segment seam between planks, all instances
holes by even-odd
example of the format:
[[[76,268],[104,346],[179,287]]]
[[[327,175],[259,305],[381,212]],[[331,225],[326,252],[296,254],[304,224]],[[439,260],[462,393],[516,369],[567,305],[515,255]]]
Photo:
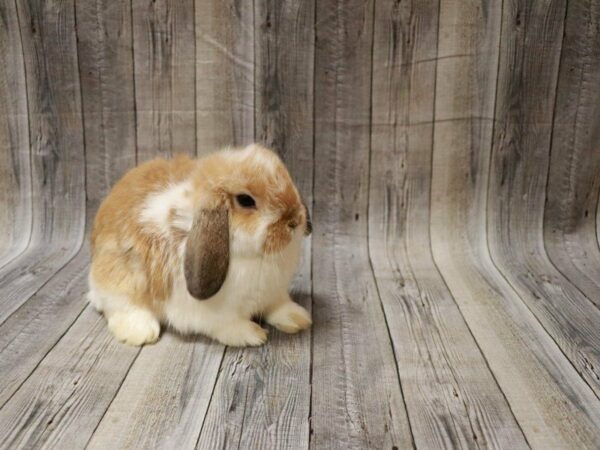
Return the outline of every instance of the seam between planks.
[[[77,1],[73,1],[73,7],[74,23],[76,43],[75,44],[75,55],[77,62],[77,70],[80,95],[80,107],[82,131],[82,147],[84,165],[83,168],[83,182],[84,186],[83,207],[83,234],[82,241],[76,253],[79,253],[85,244],[85,240],[87,235],[86,230],[88,223],[88,215],[87,206],[88,200],[87,195],[88,191],[87,166],[87,156],[86,133],[84,109],[84,102],[83,89],[81,79],[81,70],[79,54],[79,37],[78,39],[79,32],[77,18]],[[104,108],[102,108],[101,114],[104,115]],[[102,95],[104,89],[100,89]]]
[[[554,146],[554,135],[556,120],[556,112],[558,101],[558,92],[562,65],[564,60],[563,55],[563,49],[566,36],[568,9],[569,1],[566,2],[563,23],[563,32],[561,42],[560,54],[558,68],[557,80],[555,90],[555,97],[552,115],[552,125],[550,129],[548,168],[546,176],[545,199],[544,205],[548,204],[547,203],[549,182],[550,174],[552,150]],[[542,225],[542,239],[543,249],[546,256],[551,265],[595,307],[597,307],[594,303],[583,291],[579,286],[570,279],[552,259],[548,253],[545,239],[547,226],[545,221],[547,208],[544,206]],[[600,205],[600,194],[594,210],[595,216],[596,229],[597,229],[598,209]],[[579,111],[579,102],[581,98],[581,87],[579,87],[578,98],[578,107],[576,110],[576,117]],[[600,243],[597,238],[592,240],[596,242],[596,246],[600,251]],[[581,80],[584,76],[582,69]],[[577,125],[577,116],[574,122]],[[561,234],[564,238],[564,234],[561,230]],[[572,157],[570,160],[572,165]],[[595,232],[596,237],[599,238]]]
[[[193,44],[194,66],[194,80],[193,85],[194,97],[194,155],[197,159],[198,155],[198,134],[197,101],[197,54],[196,23],[196,1],[194,0],[190,3],[192,3]],[[133,38],[133,31],[132,33],[132,40]],[[133,29],[133,23],[132,26]]]
[[[495,86],[493,111],[494,117],[492,121],[492,125],[490,147],[490,156],[487,169],[488,174],[488,178],[486,186],[486,209],[484,230],[487,256],[492,260],[488,241],[489,237],[488,233],[489,217],[487,213],[487,207],[489,199],[490,176],[489,175],[491,170],[493,143],[496,123],[499,123],[496,119],[496,108],[498,93],[498,83],[500,72],[500,60],[502,41],[502,32],[504,25],[504,0],[502,0],[500,8],[500,26],[498,34],[498,53]],[[512,406],[509,400],[497,379],[488,360],[473,333],[461,310],[464,320],[484,359],[486,364],[506,402],[510,411],[515,419],[515,422],[519,428],[527,445],[531,448],[531,444],[529,442],[526,434],[521,424],[514,413]],[[514,292],[514,286],[510,285],[511,288]],[[445,278],[443,283],[447,284]],[[494,265],[497,271],[499,269]]]
[[[138,115],[137,117],[138,110],[137,103],[136,84],[136,80],[135,73],[136,75],[135,62],[134,39],[133,4],[133,0],[129,0],[130,12],[131,34],[131,48],[132,70],[133,105],[134,131],[134,144],[135,154],[134,156],[135,166],[137,166],[139,161],[138,160]]]
[[[14,390],[14,391],[5,401],[0,407],[0,411],[8,404],[13,397],[21,388],[36,370],[45,359],[47,356],[56,346],[69,331],[87,308],[88,305],[83,305],[81,311],[76,315],[71,323],[57,339],[56,341],[39,360],[32,368],[30,372],[21,382]],[[21,307],[24,307],[24,303]]]
[[[512,290],[516,296],[524,305],[554,344],[570,365],[580,377],[596,398],[600,399],[599,396],[582,374],[582,372],[574,363],[563,348],[557,341],[554,336],[550,333],[530,306],[519,293],[511,280],[504,273],[499,267],[491,251],[489,242],[488,223],[489,216],[488,211],[488,203],[490,192],[490,174],[494,151],[493,147],[494,131],[492,127],[492,143],[490,147],[490,155],[488,169],[488,177],[485,213],[486,218],[485,235],[485,250],[489,259],[496,271]],[[589,298],[559,270],[550,259],[546,251],[545,240],[542,234],[542,245],[541,249],[544,253],[539,256],[545,257],[551,266],[555,268],[562,275],[565,282],[573,286],[595,307]],[[563,23],[563,40],[561,40],[561,47],[556,79],[555,94],[558,87],[558,81],[562,59],[562,42],[563,44],[566,28],[565,23],[567,11],[566,5]],[[555,95],[552,117],[552,122],[554,124],[557,100]],[[552,128],[549,149],[550,152],[553,133]],[[497,87],[498,81],[498,76],[496,82],[496,97],[498,91]],[[547,192],[548,182],[546,177],[546,183],[545,192]],[[550,166],[550,160],[548,163],[548,171]],[[544,224],[541,231],[544,232]],[[494,120],[494,124],[499,121]],[[502,7],[504,7],[504,1]]]
[[[468,331],[479,351],[487,368],[506,403],[510,412],[515,420],[516,423],[522,434],[527,445],[531,448],[531,446],[521,425],[514,413],[512,406],[498,381],[485,353],[482,349],[477,339],[471,329],[470,323],[466,319],[458,303],[455,299],[455,296],[449,286],[443,273],[440,269],[433,255],[433,251],[430,237],[429,242],[429,251],[431,252],[433,264],[435,268],[440,275],[442,281],[446,289],[452,298],[462,319],[464,322]],[[431,210],[431,204],[429,208]]]
[[[61,265],[54,272],[50,277],[45,281],[33,292],[24,299],[19,306],[2,320],[0,321],[0,325],[4,324],[11,317],[18,311],[29,301],[35,296],[61,271],[67,267],[76,257],[83,248],[84,243],[84,239],[80,238],[76,248],[75,249],[72,256],[71,256]]]
[[[370,72],[369,109],[368,155],[367,174],[367,185],[366,190],[367,194],[366,211],[366,246],[369,269],[373,278],[376,292],[380,307],[384,320],[387,334],[392,351],[396,374],[402,398],[402,402],[407,418],[407,424],[410,434],[412,448],[416,449],[414,434],[411,423],[409,411],[407,407],[405,393],[400,375],[400,373],[394,341],[391,334],[388,320],[383,303],[378,280],[373,265],[370,246],[370,214],[371,192],[372,145],[373,91],[373,71],[374,45],[376,9],[376,1],[373,0],[372,12],[370,64],[371,68]]]
[[[573,362],[562,347],[551,333],[549,333],[547,329],[529,305],[518,292],[514,285],[498,266],[491,254],[487,240],[487,232],[486,235],[486,243],[487,247],[486,249],[491,262],[497,272],[508,285],[515,294],[518,299],[522,302],[533,317],[541,327],[570,365],[580,377],[588,388],[590,389],[594,396],[600,400],[600,397],[582,374],[582,372]],[[576,287],[573,283],[563,275],[564,281],[569,284]],[[548,259],[551,266],[556,268],[552,262]],[[586,300],[590,301],[586,296],[582,294]],[[578,287],[577,290],[581,292]],[[596,307],[593,303],[592,306]]]
[[[316,61],[317,13],[317,0],[313,0],[313,43],[312,88],[312,150],[311,181],[311,213],[314,218],[315,204],[315,193],[316,161],[316,94]],[[314,349],[314,328],[311,327],[310,332],[309,355],[309,389],[308,422],[308,437],[307,441],[309,450],[311,448],[313,431],[312,422],[313,400],[313,371]],[[314,244],[313,234],[310,238],[310,276],[311,298],[311,318],[314,312]],[[316,233],[315,229],[312,233]]]
[[[217,376],[215,377],[211,392],[208,403],[207,404],[206,409],[198,435],[196,441],[194,448],[197,448],[201,437],[209,410],[212,403],[217,384],[218,380],[222,373],[222,366],[225,358],[225,354],[228,347],[225,347],[221,354],[221,360],[220,360],[217,372]]]
[[[101,416],[98,420],[83,449],[87,449],[98,428],[102,422],[107,412],[120,391],[120,390],[128,376],[130,371],[141,352],[144,347],[139,347],[137,352],[135,356],[133,357],[131,362],[121,380],[117,389],[115,389],[114,394],[111,399],[107,404],[105,409]],[[112,335],[110,339],[114,339]]]
[[[25,104],[27,116],[28,141],[29,181],[29,191],[33,198],[33,175],[32,166],[31,143],[31,123],[29,119],[30,112],[29,109],[29,95],[27,69],[27,65],[25,61],[25,52],[23,42],[23,29],[21,25],[21,20],[17,0],[14,0],[15,12],[19,29],[19,35],[24,77],[25,97]],[[33,233],[34,216],[33,213],[33,201],[29,202],[30,207],[31,219],[29,223],[28,238],[26,244],[21,252],[3,263],[1,267],[4,267],[28,251],[31,245]]]
[[[466,319],[462,310],[447,282],[446,278],[440,269],[436,260],[432,245],[432,222],[431,218],[432,214],[433,194],[432,184],[433,176],[433,157],[431,157],[430,168],[431,177],[429,199],[429,250],[433,264],[439,274],[444,285],[450,295],[476,346],[487,368],[500,392],[524,439],[527,445],[532,448],[523,429],[514,412],[513,408],[499,382],[492,368],[486,355],[472,331],[470,323]],[[436,120],[437,75],[439,58],[435,58],[434,94],[433,109],[433,117],[431,135],[432,148],[431,151],[433,156],[435,138],[435,129],[437,123],[450,121],[448,119],[444,120]],[[497,95],[497,91],[498,75],[500,70],[499,63],[499,52],[498,55],[496,81],[496,87],[494,97],[494,117],[491,118],[492,124],[492,140],[493,138],[493,130],[496,122],[495,115],[495,106]],[[498,51],[500,51],[503,20],[503,16],[504,0],[500,7],[500,27],[498,41]],[[438,18],[437,47],[436,52],[439,52],[440,21],[441,7],[438,3]],[[487,246],[487,213],[485,226],[486,240]],[[488,167],[488,174],[490,168],[491,158]],[[488,195],[490,187],[486,187]],[[472,118],[478,120],[486,118]],[[486,196],[486,205],[487,203],[487,194]]]
[[[253,125],[252,123],[253,139],[255,142],[257,134],[256,125],[257,122],[256,117],[257,110],[256,103],[256,68],[257,64],[256,57],[257,53],[256,24],[256,4],[254,0],[252,0],[252,38],[253,42],[252,49],[253,53],[252,76],[252,111]],[[244,142],[240,142],[239,144],[244,144]],[[239,448],[239,442],[238,445]]]
[[[600,229],[599,215],[600,205],[600,191],[599,193],[598,199],[596,202],[595,211],[594,209],[596,219],[595,220],[595,228],[596,244],[600,250],[600,234],[599,236],[598,232]]]
[[[496,79],[496,86],[494,102],[494,119],[492,123],[492,127],[490,149],[490,155],[488,165],[488,177],[486,189],[485,224],[485,250],[488,257],[494,268],[504,282],[508,285],[515,295],[527,309],[552,341],[560,352],[594,394],[598,397],[594,391],[560,346],[532,310],[529,305],[518,292],[514,285],[509,280],[498,266],[491,252],[489,241],[489,218],[488,209],[491,179],[490,175],[494,152],[493,143],[495,132],[495,125],[499,122],[496,118],[496,107],[498,92],[498,84],[500,69],[499,59],[501,54],[502,33],[504,14],[504,0],[501,7],[502,12],[501,17],[501,23],[499,35],[498,64]],[[555,96],[551,124],[551,136],[549,145],[551,150],[557,100],[556,95],[558,88],[558,82],[562,60],[562,44],[564,40],[566,28],[565,25],[567,7],[565,5],[565,12],[563,22],[563,35],[561,43],[559,62],[557,69],[557,76],[555,88]],[[544,252],[547,256],[543,234],[545,225],[542,216],[542,240]],[[531,446],[527,440],[527,434],[522,430],[526,443]],[[551,163],[549,159],[548,164],[548,174],[549,172]],[[547,192],[548,182],[546,177],[546,184],[545,191]],[[512,412],[512,407],[507,399],[508,404]],[[522,429],[521,424],[517,421],[518,426]]]
[[[83,200],[84,218],[84,223],[81,230],[78,233],[78,238],[74,249],[72,255],[56,268],[53,272],[42,284],[23,300],[18,307],[2,320],[0,320],[0,326],[4,323],[32,298],[44,287],[62,270],[71,262],[73,261],[84,245],[86,196],[85,195]],[[19,33],[23,58],[23,66],[25,78],[26,103],[27,113],[29,117],[29,93],[27,79],[27,65],[25,62],[25,55],[23,46],[23,42],[21,22],[17,1],[15,0],[16,15],[19,28]],[[32,246],[34,220],[32,214],[32,218],[28,242],[24,249],[21,253],[2,265],[3,268],[9,263],[15,261],[20,256],[32,249],[40,247],[39,245]],[[33,198],[33,180],[31,142],[31,125],[28,119],[29,150],[30,188],[31,194]],[[81,117],[82,123],[82,140],[85,149],[85,142],[83,117]],[[83,106],[83,99],[81,99],[81,115]],[[78,78],[80,93],[81,91],[81,83]],[[78,77],[79,79],[79,63],[77,63],[78,69]],[[33,214],[33,203],[31,203],[31,210]],[[76,30],[76,16],[74,20]],[[85,171],[84,173],[84,184],[85,182]],[[75,46],[77,51],[77,42]]]
[[[600,400],[600,397],[582,374],[582,371],[575,365],[555,338],[547,329],[538,317],[538,315],[531,309],[529,305],[517,291],[513,283],[509,280],[498,266],[491,254],[489,247],[489,243],[487,243],[487,232],[486,235],[486,241],[487,247],[486,249],[491,262],[496,271],[515,294],[515,295],[524,305],[554,344],[570,365],[580,377],[588,388],[590,389],[594,396]],[[576,287],[573,283],[563,275],[565,282]],[[548,259],[552,267],[556,268],[552,262]],[[588,301],[590,300],[586,296],[582,294]],[[581,292],[578,287],[577,290]]]

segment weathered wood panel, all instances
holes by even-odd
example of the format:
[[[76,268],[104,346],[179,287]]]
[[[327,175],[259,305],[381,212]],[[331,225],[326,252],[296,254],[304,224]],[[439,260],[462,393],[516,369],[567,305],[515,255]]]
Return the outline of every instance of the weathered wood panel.
[[[497,91],[496,122],[491,162],[488,212],[489,242],[492,259],[547,331],[596,393],[600,394],[600,341],[600,311],[552,266],[546,255],[543,242],[543,212],[548,165],[552,119],[565,7],[564,1],[542,1],[534,3],[505,4],[499,74]]]
[[[160,155],[165,156],[181,153],[196,155],[195,77],[194,0],[132,0],[133,16],[134,62],[137,131],[138,161],[143,161]]]
[[[88,214],[88,228],[93,222],[93,216],[99,205],[110,189],[123,174],[136,163],[136,128],[133,57],[133,43],[130,2],[99,1],[76,2],[78,52],[83,108],[83,118],[85,129],[85,145],[86,183]]]
[[[26,249],[30,237],[32,216],[31,193],[31,171],[29,153],[29,124],[27,102],[26,80],[20,27],[15,2],[1,2],[0,7],[0,80],[0,141],[0,202],[3,212],[0,216],[0,267],[16,257]]]
[[[75,321],[85,307],[84,296],[87,289],[87,271],[89,264],[89,253],[84,247],[71,262],[64,267],[44,286],[2,324],[0,326],[0,391],[0,408],[7,401],[28,377],[46,355],[56,344]]]
[[[241,0],[207,1],[196,0],[195,8],[196,20],[196,90],[197,142],[198,154],[205,154],[224,146],[245,144],[253,142],[255,130],[254,119],[254,17],[253,2]]]
[[[0,4],[0,322],[0,448],[163,447],[409,448],[415,447],[599,448],[600,442],[599,325],[600,285],[599,132],[600,4],[597,0],[490,1],[258,0],[134,0],[130,2],[9,0]],[[226,145],[241,145],[255,140],[274,147],[287,163],[309,206],[314,203],[315,235],[308,241],[292,294],[314,313],[314,329],[292,337],[272,330],[268,345],[259,349],[227,349],[204,338],[181,338],[167,331],[158,344],[138,350],[118,345],[107,332],[104,319],[83,302],[89,254],[81,239],[100,201],[125,170],[148,158],[180,152],[204,154]]]
[[[562,47],[553,127],[547,190],[547,204],[544,213],[544,232],[548,254],[559,270],[577,286],[596,306],[600,306],[600,251],[596,235],[598,200],[600,193],[600,108],[600,21],[600,2],[571,1],[567,5],[565,29]]]
[[[528,440],[533,447],[594,447],[598,441],[598,400],[533,315],[511,288],[492,263],[487,245],[486,225],[488,172],[492,138],[492,121],[483,118],[493,117],[499,43],[500,8],[498,3],[455,2],[442,0],[440,17],[440,56],[446,56],[446,63],[438,62],[432,184],[431,227],[434,258],[444,277]],[[466,111],[478,111],[469,120],[462,119]],[[438,95],[441,85],[453,94]],[[464,18],[472,18],[472,23],[464,24]]]
[[[318,225],[313,237],[313,363],[311,424],[313,448],[408,448],[413,445],[394,357],[377,289],[369,263],[367,239],[368,182],[369,172],[369,130],[371,103],[371,67],[369,63],[373,37],[374,1],[330,1],[317,3],[316,17],[315,82],[315,178],[314,220]]]
[[[395,352],[408,415],[416,448],[455,448],[460,447],[527,448],[527,442],[455,302],[434,264],[430,250],[429,215],[434,104],[438,24],[438,1],[420,2],[376,4],[373,58],[373,85],[372,142],[369,212],[369,243],[375,274]]]
[[[32,184],[32,230],[27,251],[0,269],[0,298],[4,299],[0,312],[0,321],[4,320],[45,283],[75,255],[82,243],[85,215],[84,163],[83,132],[76,46],[74,9],[72,1],[43,3],[19,1],[17,4],[24,56],[30,129]]]
[[[179,337],[167,332],[158,343],[143,349],[136,360],[90,441],[89,448],[96,449],[119,448],[167,448],[188,449],[193,448],[196,443],[213,390],[214,381],[223,355],[223,346],[204,338],[183,340]]]
[[[43,446],[54,448],[83,448],[113,398],[139,349],[120,344],[108,332],[104,318],[88,306],[74,325],[46,357],[0,412],[0,448],[39,448]]]

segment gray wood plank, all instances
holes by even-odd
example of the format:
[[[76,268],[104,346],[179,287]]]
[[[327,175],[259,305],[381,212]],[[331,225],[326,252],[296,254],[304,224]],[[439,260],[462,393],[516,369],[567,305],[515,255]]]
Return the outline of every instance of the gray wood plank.
[[[196,443],[213,390],[214,381],[223,355],[223,346],[203,337],[183,339],[171,333],[165,333],[157,344],[143,348],[110,407],[102,419],[89,444],[90,449],[125,448],[161,448],[184,449],[193,448]]]
[[[64,267],[45,285],[0,326],[0,391],[0,406],[4,405],[46,355],[62,337],[86,306],[84,298],[87,288],[87,271],[89,263],[89,252],[84,247],[71,262]]]
[[[133,57],[133,44],[130,2],[114,2],[101,0],[92,2],[76,2],[79,71],[81,83],[86,153],[86,183],[88,218],[88,228],[93,222],[93,216],[99,205],[110,189],[123,174],[136,163],[136,132]]]
[[[1,2],[0,7],[0,20],[3,25],[0,30],[0,200],[3,212],[0,216],[0,267],[21,254],[26,248],[30,237],[32,217],[31,196],[31,173],[29,143],[29,126],[25,72],[19,22],[15,2]]]
[[[167,156],[179,153],[196,154],[195,77],[194,0],[132,0],[133,16],[134,61],[137,131],[138,161],[143,161],[160,155]]]
[[[312,188],[313,130],[313,95],[314,47],[315,43],[314,28],[315,0],[307,0],[295,1],[255,0],[254,36],[255,118],[255,140],[275,149],[284,160],[301,191],[308,195]]]
[[[268,342],[261,348],[238,349],[230,348],[226,350],[219,376],[197,445],[196,449],[215,448],[308,448],[309,432],[310,392],[310,353],[311,339],[309,330],[296,335],[287,335],[270,328]],[[305,246],[300,272],[293,284],[292,297],[310,311],[310,250],[308,241]]]
[[[254,19],[253,2],[234,0],[218,0],[204,1],[196,0],[195,6],[196,54],[196,75],[197,146],[198,154],[205,154],[224,146],[248,144],[254,141],[255,132],[254,121]]]
[[[561,272],[579,288],[595,305],[600,306],[600,250],[597,244],[596,223],[596,214],[600,192],[600,153],[597,148],[600,136],[600,77],[600,5],[597,1],[587,2],[571,2],[567,4],[565,30],[561,58],[553,126],[547,190],[547,204],[544,213],[544,236],[549,257]]]
[[[545,1],[541,2],[505,5],[496,110],[496,119],[490,171],[488,217],[489,243],[492,259],[554,340],[596,393],[600,395],[600,310],[593,304],[552,265],[545,252],[542,230],[553,110],[565,8],[564,2]]]
[[[315,178],[314,221],[317,225],[313,238],[313,363],[311,423],[311,448],[410,448],[413,443],[399,382],[396,364],[380,301],[368,258],[367,229],[370,109],[371,105],[371,50],[373,34],[373,2],[369,1],[317,2],[316,19],[315,83]]]
[[[285,335],[271,328],[268,343],[261,349],[227,349],[221,371],[197,448],[214,448],[222,446],[245,448],[308,448],[309,439],[310,385],[310,330],[295,336]],[[312,202],[313,77],[314,1],[310,0],[302,2],[290,1],[281,2],[255,1],[254,34],[255,44],[256,140],[272,147],[283,157],[308,205]],[[311,304],[310,243],[307,239],[299,274],[294,283],[292,296],[310,311]]]
[[[41,363],[11,399],[0,411],[0,448],[81,448],[85,446],[97,424],[116,393],[139,349],[120,344],[108,332],[104,318],[88,306],[73,326]]]
[[[431,227],[434,258],[464,317],[486,359],[530,445],[535,448],[594,448],[599,443],[598,426],[598,400],[587,384],[583,381],[552,339],[492,263],[487,249],[475,227],[485,227],[485,215],[481,212],[482,205],[472,200],[486,184],[485,175],[478,186],[464,173],[470,162],[469,153],[490,144],[491,126],[482,139],[480,132],[473,136],[476,125],[471,123],[449,126],[435,125],[432,195],[432,210]],[[487,163],[476,171],[485,170]]]
[[[438,1],[419,2],[376,4],[373,64],[373,99],[369,212],[369,247],[377,283],[394,347],[408,415],[417,448],[528,448],[526,440],[453,298],[434,264],[430,248],[429,217],[433,124],[438,22]]]
[[[498,55],[498,42],[501,10],[498,3],[458,2],[441,0],[439,54],[446,57],[446,65],[438,61],[431,203],[431,238],[434,258],[463,315],[509,403],[531,446],[539,448],[595,448],[598,444],[598,399],[577,373],[555,343],[492,263],[487,245],[486,224],[488,172],[492,137],[492,121],[480,118],[493,115]],[[438,96],[441,85],[453,93]],[[479,112],[464,120],[464,112],[470,110]],[[452,88],[470,84],[470,89]],[[461,65],[449,64],[453,60]]]
[[[83,237],[85,213],[83,130],[81,119],[81,104],[76,52],[75,24],[73,2],[54,3],[47,5],[18,1],[17,5],[20,23],[22,40],[27,88],[30,129],[32,180],[32,232],[27,250],[0,269],[0,296],[3,300],[3,306],[0,312],[0,322],[4,320],[44,284],[75,255],[81,245]]]

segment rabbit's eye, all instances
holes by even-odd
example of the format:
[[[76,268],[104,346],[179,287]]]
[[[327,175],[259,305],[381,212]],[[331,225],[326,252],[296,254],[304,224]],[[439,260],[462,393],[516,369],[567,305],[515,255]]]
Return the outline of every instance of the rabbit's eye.
[[[236,200],[239,205],[244,208],[254,208],[256,207],[256,203],[254,199],[254,198],[249,195],[245,194],[240,194],[236,195]]]

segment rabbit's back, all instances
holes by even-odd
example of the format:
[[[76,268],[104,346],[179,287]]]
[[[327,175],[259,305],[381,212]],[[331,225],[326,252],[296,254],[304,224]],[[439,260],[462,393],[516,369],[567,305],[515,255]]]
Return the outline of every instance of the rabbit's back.
[[[145,163],[129,171],[113,188],[101,205],[96,216],[91,237],[92,265],[90,275],[90,284],[96,287],[96,291],[126,296],[154,310],[160,309],[160,302],[166,300],[170,295],[172,280],[171,267],[177,267],[178,245],[185,237],[183,229],[168,235],[161,227],[161,223],[170,217],[170,207],[161,196],[184,183],[190,176],[194,167],[194,161],[183,155],[172,160],[156,159]],[[168,208],[162,213],[161,208]]]

